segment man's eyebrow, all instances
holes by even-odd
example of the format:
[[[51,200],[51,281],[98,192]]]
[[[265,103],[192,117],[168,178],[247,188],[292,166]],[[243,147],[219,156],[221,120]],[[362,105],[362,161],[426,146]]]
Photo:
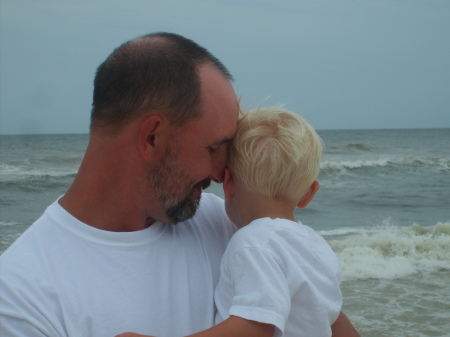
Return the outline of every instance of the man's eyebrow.
[[[224,139],[217,141],[212,144],[215,146],[219,146],[223,144],[230,143],[232,140],[232,138],[224,138]]]

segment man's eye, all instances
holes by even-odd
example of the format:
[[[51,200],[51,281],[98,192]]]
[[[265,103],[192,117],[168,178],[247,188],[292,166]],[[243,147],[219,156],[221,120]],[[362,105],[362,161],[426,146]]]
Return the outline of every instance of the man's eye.
[[[213,153],[217,152],[218,148],[210,147],[208,147],[208,151],[211,153]]]

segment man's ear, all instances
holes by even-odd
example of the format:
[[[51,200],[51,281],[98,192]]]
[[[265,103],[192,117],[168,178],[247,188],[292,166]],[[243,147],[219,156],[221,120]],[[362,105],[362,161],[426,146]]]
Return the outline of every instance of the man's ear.
[[[230,199],[233,197],[234,193],[234,182],[233,177],[228,167],[226,167],[224,173],[224,177],[223,186],[224,194],[226,199]]]
[[[160,133],[163,122],[161,116],[153,115],[145,119],[141,125],[139,132],[138,145],[139,150],[143,158],[148,160],[152,158],[156,149],[157,145],[159,145],[160,139],[161,134]]]
[[[297,205],[297,207],[301,208],[305,208],[310,202],[314,197],[318,190],[319,190],[320,186],[319,182],[316,179],[311,185],[309,189],[301,199]]]

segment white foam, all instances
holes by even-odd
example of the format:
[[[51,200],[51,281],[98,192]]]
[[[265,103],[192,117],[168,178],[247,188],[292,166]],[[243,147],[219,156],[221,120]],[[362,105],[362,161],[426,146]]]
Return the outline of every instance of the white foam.
[[[0,227],[9,227],[13,226],[18,225],[21,223],[15,222],[6,222],[0,221]]]
[[[16,174],[21,171],[21,167],[19,166],[11,165],[1,162],[0,165],[0,173],[2,176]]]
[[[345,228],[341,228],[330,230],[321,230],[316,232],[325,238],[330,237],[337,236],[341,236],[351,234],[356,234],[365,233],[369,231],[366,229],[361,228],[357,228],[343,227]]]
[[[347,160],[329,161],[325,161],[321,163],[321,170],[335,170],[354,169],[368,167],[374,167],[387,166],[391,161],[385,158],[383,159],[379,159],[359,160]]]
[[[385,157],[361,158],[354,160],[330,160],[324,159],[321,164],[321,171],[345,171],[364,168],[379,167],[385,167],[393,165],[406,166],[415,166],[413,167],[422,166],[435,171],[446,171],[450,170],[450,158],[431,158],[425,157],[403,156],[383,156]]]
[[[43,177],[47,176],[52,177],[61,177],[65,176],[74,175],[78,172],[78,167],[62,167],[58,168],[54,167],[41,167],[35,166],[15,165],[11,165],[4,163],[0,163],[0,180],[4,182],[13,181],[19,180],[32,177]]]
[[[421,272],[429,272],[442,269],[450,270],[450,222],[439,222],[435,226],[425,227],[415,224],[410,227],[401,227],[388,225],[367,230],[349,231],[341,233],[325,233],[325,238],[329,235],[335,235],[327,240],[339,257],[343,273],[343,280],[358,279],[394,279]]]

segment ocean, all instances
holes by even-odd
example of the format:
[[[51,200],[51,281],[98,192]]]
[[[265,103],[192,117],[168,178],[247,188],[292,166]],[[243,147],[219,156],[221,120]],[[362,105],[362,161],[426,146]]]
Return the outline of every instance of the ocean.
[[[318,131],[325,144],[319,179],[321,187],[315,198],[306,209],[297,210],[296,217],[322,235],[338,255],[343,272],[341,286],[344,298],[344,311],[363,337],[387,336],[398,337],[450,336],[450,129],[360,130]],[[88,141],[88,135],[20,135],[14,136],[0,136],[0,255],[43,212],[48,205],[65,192],[76,174]],[[223,196],[220,185],[213,184],[208,191]]]

